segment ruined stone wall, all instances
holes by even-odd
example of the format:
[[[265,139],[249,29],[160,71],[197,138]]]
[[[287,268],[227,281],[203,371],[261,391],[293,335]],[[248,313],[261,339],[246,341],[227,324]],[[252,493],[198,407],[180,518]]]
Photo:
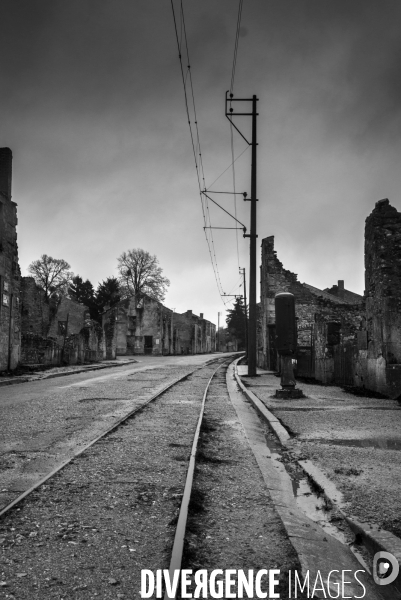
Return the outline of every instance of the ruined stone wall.
[[[173,311],[165,307],[159,302],[147,296],[143,296],[139,298],[130,297],[119,302],[115,307],[115,320],[114,331],[116,351],[116,355],[132,355],[149,353],[155,355],[166,355],[173,352],[173,343],[172,339],[174,324],[172,329]],[[107,337],[111,336],[110,323],[106,317],[107,325],[110,331]]]
[[[400,375],[401,367],[401,213],[391,206],[387,198],[376,203],[375,208],[366,220],[365,231],[365,286],[367,321],[367,353],[365,369],[365,374],[367,386],[392,397],[401,394],[401,379]]]
[[[87,307],[80,303],[64,296],[58,301],[53,314],[51,316],[51,320],[48,331],[47,336],[57,340],[59,345],[63,345],[65,336],[68,336],[78,334],[84,326],[88,311]]]
[[[157,301],[147,296],[143,296],[139,299],[129,298],[121,301],[114,307],[105,312],[103,316],[104,344],[104,354],[108,357],[113,354],[113,346],[117,355],[150,353],[154,355],[183,354],[202,353],[214,351],[215,345],[215,325],[189,311],[183,314],[175,313]],[[150,347],[146,347],[146,338],[153,343]]]
[[[61,348],[56,341],[33,332],[27,332],[22,334],[21,356],[21,365],[61,365]]]
[[[103,337],[102,341],[103,345],[103,358],[107,360],[115,360],[117,352],[116,351],[117,346],[116,344],[117,340],[116,329],[117,314],[118,308],[117,306],[113,306],[113,307],[106,309],[102,315],[102,321]]]
[[[200,319],[202,342],[202,348],[201,352],[206,353],[215,352],[215,344],[216,326],[208,320],[202,318]]]
[[[0,371],[16,368],[20,360],[21,330],[20,285],[20,271],[18,260],[17,234],[16,230],[17,222],[17,204],[11,200],[12,154],[10,148],[0,148]]]
[[[143,353],[146,351],[145,342],[145,336],[152,337],[152,355],[164,355],[169,354],[172,345],[171,338],[171,322],[173,311],[165,307],[159,302],[151,298],[144,296],[138,304],[135,310],[136,314],[136,338],[140,337],[140,345],[136,346],[136,353]]]
[[[314,339],[315,378],[325,384],[336,383],[342,385],[358,385],[359,371],[357,365],[358,353],[363,337],[363,331],[366,321],[363,307],[359,305],[335,305],[315,313]]]
[[[356,365],[358,355],[358,332],[365,327],[365,309],[360,295],[342,289],[339,295],[337,285],[335,294],[298,282],[297,275],[283,268],[274,250],[274,237],[262,239],[260,325],[258,332],[258,355],[259,367],[271,369],[277,368],[277,357],[275,349],[274,330],[275,317],[274,298],[277,293],[286,292],[294,293],[298,334],[297,338],[298,348],[297,356],[299,373],[314,377],[324,383],[347,382],[352,386],[357,380],[359,372]],[[346,362],[342,354],[346,355]],[[346,291],[348,300],[345,298]]]
[[[295,301],[298,330],[298,346],[309,346],[311,342],[311,333],[315,313],[320,310],[321,302],[308,288],[298,281],[296,274],[284,268],[282,263],[280,262],[274,249],[274,236],[262,239],[261,284],[261,296],[258,335],[258,359],[259,367],[267,369],[273,369],[273,359],[271,345],[271,340],[269,340],[268,327],[275,323],[275,295],[282,292],[291,292],[295,297]]]
[[[176,354],[181,354],[205,353],[214,352],[216,348],[216,325],[203,318],[203,313],[199,316],[193,314],[191,309],[182,314],[174,314],[174,320],[177,330]]]
[[[175,321],[177,329],[177,354],[192,354],[194,346],[195,332],[193,315],[191,309],[185,312],[187,313],[179,314],[175,314]]]
[[[50,316],[50,306],[45,296],[44,290],[37,286],[33,277],[21,277],[21,315],[22,319],[21,326],[22,334],[31,333],[42,336],[47,336],[49,329],[51,317]]]

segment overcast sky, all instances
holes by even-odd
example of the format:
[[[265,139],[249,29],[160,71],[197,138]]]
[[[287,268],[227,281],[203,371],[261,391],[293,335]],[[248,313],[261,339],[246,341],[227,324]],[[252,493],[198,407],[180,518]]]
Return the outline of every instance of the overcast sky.
[[[21,270],[24,276],[29,263],[44,253],[67,260],[74,272],[96,284],[116,273],[117,257],[125,250],[140,247],[156,255],[171,284],[165,304],[179,312],[191,309],[216,323],[218,311],[223,311],[203,230],[203,221],[186,112],[170,0],[0,0],[1,45],[0,144],[13,150],[13,199],[18,205],[18,239]],[[387,196],[399,211],[401,186],[400,152],[401,138],[401,3],[389,0],[244,0],[234,90],[236,97],[258,96],[258,241],[273,234],[279,259],[303,281],[323,289],[344,278],[347,290],[364,293],[363,241],[365,220],[378,200]],[[233,177],[230,169],[211,186],[231,162],[230,127],[224,115],[224,96],[230,85],[238,4],[235,0],[183,0],[202,153],[207,187],[216,190],[233,190]],[[226,293],[240,292],[238,266],[249,268],[248,241],[238,236],[238,257],[235,231],[213,230],[221,286]],[[236,190],[250,192],[250,150],[236,161]],[[210,205],[211,224],[233,226],[232,221]],[[249,225],[249,202],[237,199],[238,219]],[[213,196],[233,213],[233,196]],[[235,133],[234,148],[236,157],[246,148],[245,142]],[[250,132],[250,119],[238,116],[244,132]]]

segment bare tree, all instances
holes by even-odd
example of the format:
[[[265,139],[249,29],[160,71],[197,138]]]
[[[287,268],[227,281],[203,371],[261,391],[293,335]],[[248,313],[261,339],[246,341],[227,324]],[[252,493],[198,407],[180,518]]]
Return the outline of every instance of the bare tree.
[[[71,272],[69,263],[62,259],[56,259],[44,254],[37,260],[32,262],[28,267],[28,272],[34,277],[35,281],[45,292],[47,298],[60,293],[68,293],[68,287],[71,283],[74,276],[73,272]]]
[[[163,301],[169,285],[170,281],[162,275],[162,270],[159,266],[157,257],[151,255],[147,252],[139,248],[123,252],[118,259],[118,269],[121,285],[125,294],[138,296],[145,294],[159,301]]]

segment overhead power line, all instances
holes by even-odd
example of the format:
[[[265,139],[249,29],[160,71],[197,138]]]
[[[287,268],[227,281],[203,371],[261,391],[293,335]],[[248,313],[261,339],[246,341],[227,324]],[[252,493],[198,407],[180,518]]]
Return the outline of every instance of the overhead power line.
[[[240,30],[242,13],[243,0],[239,0],[238,14],[237,19],[236,33],[234,49],[234,55],[233,60],[231,80],[230,89],[230,93],[233,93],[235,76],[237,57]]]
[[[237,58],[239,38],[240,28],[241,24],[242,10],[243,0],[239,0],[237,23],[235,40],[233,61],[232,70],[230,89],[230,93],[233,94],[235,75]],[[234,145],[233,126],[230,122],[231,145],[232,167],[233,188],[234,192],[234,213],[237,218],[237,204],[235,192],[236,192],[235,162],[234,157]],[[238,235],[238,231],[236,231],[236,244],[237,256],[238,268],[240,268],[239,251]]]
[[[206,188],[198,124],[195,101],[195,97],[189,55],[189,51],[183,6],[182,0],[180,3],[180,36],[178,33],[177,20],[173,0],[171,0],[171,6],[172,10],[179,57],[182,80],[184,91],[185,105],[190,132],[199,192],[201,202],[204,225],[204,232],[207,243],[218,290],[221,297],[224,293],[221,282],[220,275],[218,268],[215,248],[209,209],[208,200],[202,196],[202,187]],[[191,120],[190,102],[187,91],[187,86],[188,80],[190,89],[190,100],[192,100],[193,124]],[[186,68],[184,71],[183,58],[183,48],[186,55]]]

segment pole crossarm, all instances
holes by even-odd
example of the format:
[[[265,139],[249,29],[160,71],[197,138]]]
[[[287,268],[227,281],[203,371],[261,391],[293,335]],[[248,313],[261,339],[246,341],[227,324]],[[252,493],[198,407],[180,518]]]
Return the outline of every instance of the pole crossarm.
[[[243,228],[241,227],[223,227],[207,226],[202,227],[205,229],[221,229],[238,230],[243,230]]]
[[[231,117],[226,113],[226,115],[225,115],[231,123],[232,125],[246,142],[250,147],[252,145],[242,133],[234,123]]]
[[[243,295],[239,294],[231,295],[233,294],[222,294],[223,297],[228,297],[243,298]]]
[[[234,98],[232,93],[229,93],[227,90],[225,101],[225,115],[236,130],[246,142],[249,146],[254,145],[255,141],[249,142],[239,129],[234,123],[231,116],[258,116],[258,113],[254,112],[255,111],[249,112],[235,112],[231,105],[229,111],[227,108],[228,103],[237,102],[246,102],[250,101],[253,102],[255,98]],[[228,93],[230,96],[228,98]],[[256,101],[258,100],[256,97]]]
[[[204,191],[202,191],[203,196],[204,195],[215,204],[222,210],[238,223],[242,226],[242,228],[241,226],[245,236],[245,234],[247,230],[246,226],[225,209],[214,200]]]
[[[239,192],[223,191],[219,191],[203,190],[206,192],[210,193],[236,195],[242,195],[246,197],[248,193],[244,192]]]

